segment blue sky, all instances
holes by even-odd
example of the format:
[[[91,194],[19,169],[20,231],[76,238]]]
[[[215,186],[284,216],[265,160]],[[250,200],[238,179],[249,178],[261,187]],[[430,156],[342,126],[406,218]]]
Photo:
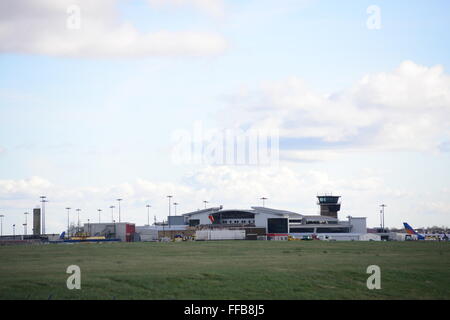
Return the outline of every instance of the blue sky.
[[[35,206],[41,193],[52,199],[48,209],[49,230],[58,232],[65,227],[64,207],[79,205],[95,219],[97,207],[106,209],[116,197],[124,197],[124,208],[129,221],[146,222],[144,203],[151,203],[159,220],[167,213],[165,193],[174,193],[180,203],[180,211],[196,210],[205,199],[229,207],[247,207],[258,204],[258,197],[268,196],[270,206],[308,213],[316,212],[314,196],[319,192],[330,191],[343,196],[343,215],[368,216],[369,226],[378,224],[378,205],[384,202],[393,210],[386,220],[387,225],[399,227],[405,219],[416,225],[450,225],[449,153],[437,150],[436,145],[449,143],[449,130],[445,126],[450,117],[448,72],[449,68],[449,2],[443,1],[216,1],[210,2],[187,0],[178,5],[173,1],[108,1],[94,5],[81,1],[71,1],[80,6],[82,23],[80,42],[88,45],[61,51],[54,49],[70,43],[76,31],[63,28],[67,15],[64,2],[17,1],[1,11],[9,17],[0,21],[7,31],[0,35],[0,147],[0,210],[5,216],[5,231],[14,223],[22,224],[23,213]],[[171,134],[177,130],[191,130],[198,120],[206,127],[256,126],[273,121],[281,129],[280,146],[283,151],[302,152],[302,157],[280,155],[281,174],[267,173],[267,168],[236,166],[174,165],[171,161]],[[343,135],[336,141],[328,141],[333,124],[317,122],[325,130],[308,136],[304,132],[313,130],[312,119],[318,116],[301,104],[313,96],[309,108],[343,108],[342,114],[348,113],[350,121],[341,128]],[[186,36],[162,40],[161,49],[154,50],[145,35],[162,31],[171,33],[194,32],[205,47],[186,42],[172,50],[174,43],[183,42]],[[413,130],[415,120],[423,114],[434,131],[422,141],[423,133],[404,135],[414,142],[385,136],[391,130]],[[127,38],[108,24],[119,25],[127,22],[138,35],[131,54],[123,54],[120,48],[126,45]],[[395,100],[384,100],[371,110],[381,121],[372,123],[358,107],[373,101],[374,91]],[[406,93],[396,86],[403,81],[408,88],[420,88],[429,83],[428,94],[413,96],[407,102],[396,102],[395,97]],[[369,30],[366,25],[370,4],[381,8],[381,30]],[[405,120],[397,119],[386,130],[381,119],[397,117],[396,105],[404,108]],[[343,96],[338,101],[323,99],[330,107],[320,107],[322,97],[330,95]],[[245,176],[254,180],[256,190],[248,193]],[[387,74],[393,82],[385,87],[377,75]],[[217,181],[229,176],[223,172],[236,172],[236,181]],[[413,101],[429,101],[431,109],[421,109]],[[303,156],[312,149],[328,152],[324,154]],[[352,127],[354,110],[355,123],[367,121],[367,125]],[[38,15],[34,22],[23,19],[31,14]],[[271,186],[271,174],[282,179]],[[365,75],[371,76],[367,84],[360,85]],[[442,66],[442,71],[438,76],[432,67]],[[280,193],[280,184],[286,187],[285,194]],[[113,37],[109,42],[101,42],[104,37]],[[346,109],[347,104],[355,104],[355,109]],[[431,92],[440,87],[439,95]]]

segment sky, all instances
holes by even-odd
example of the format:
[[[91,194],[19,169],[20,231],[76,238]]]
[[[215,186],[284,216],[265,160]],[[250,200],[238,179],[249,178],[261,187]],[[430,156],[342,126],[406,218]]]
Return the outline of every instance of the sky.
[[[3,234],[23,232],[24,214],[39,204],[39,196],[47,195],[46,232],[58,233],[66,229],[68,208],[70,221],[76,222],[75,208],[81,208],[81,223],[98,221],[98,209],[102,209],[101,221],[117,219],[117,212],[109,209],[121,197],[121,219],[141,225],[147,223],[147,204],[151,204],[150,221],[166,219],[169,210],[167,195],[172,195],[178,214],[203,208],[205,199],[209,205],[243,209],[261,205],[260,197],[267,197],[266,206],[306,214],[317,214],[316,196],[325,192],[341,196],[342,208],[339,217],[366,216],[369,228],[379,226],[381,204],[385,204],[385,226],[400,228],[405,221],[416,227],[450,225],[450,36],[449,1],[421,1],[241,0],[7,0],[0,3],[0,213],[3,217]],[[247,158],[240,162],[235,154],[223,159],[226,132],[230,133],[235,148],[240,138],[257,133],[259,147],[266,138],[271,157],[267,163],[256,159],[249,143],[244,146]]]

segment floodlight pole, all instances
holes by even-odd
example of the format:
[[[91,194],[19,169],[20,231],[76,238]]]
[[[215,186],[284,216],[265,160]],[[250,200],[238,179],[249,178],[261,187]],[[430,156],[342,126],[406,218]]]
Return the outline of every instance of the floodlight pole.
[[[209,202],[205,200],[203,201],[204,203],[204,207],[206,210],[207,206],[207,202],[208,204]]]
[[[383,225],[382,220],[382,209],[380,209],[380,231],[382,231],[382,223]]]
[[[263,197],[259,199],[262,200],[262,206],[265,207],[265,200],[269,200],[267,199],[269,198]]]
[[[24,213],[25,217],[24,231],[24,235],[27,235],[27,215],[30,213],[26,212]]]
[[[72,208],[68,207],[66,208],[67,212],[67,238],[71,237],[70,236],[70,209]]]
[[[40,196],[42,204],[42,234],[45,235],[45,202],[48,202],[48,200],[46,200],[46,196]]]
[[[110,207],[111,211],[111,216],[112,220],[110,221],[114,222],[114,214],[113,209],[114,211],[115,206],[111,205]]]
[[[80,213],[81,209],[77,208],[79,209],[76,209],[76,210],[78,214],[78,218],[77,229],[77,234],[80,230]]]
[[[169,229],[170,227],[170,222],[171,218],[170,220],[171,212],[171,198],[173,197],[172,195],[168,195],[167,197],[169,201],[168,200],[169,208],[168,206],[169,210],[169,214],[168,221]]]
[[[146,205],[147,209],[147,214],[148,226],[150,226],[150,222],[149,224],[150,219],[150,215],[149,214],[151,205],[146,204],[148,205]]]
[[[383,204],[379,206],[382,208],[381,211],[381,224],[382,232],[384,232],[384,211],[386,210],[384,210],[387,205]]]
[[[99,225],[101,222],[101,215],[102,209],[97,209],[97,210],[99,213]]]
[[[165,229],[164,226],[165,228],[164,222],[164,218],[162,222],[163,230],[163,237],[165,237]]]
[[[174,214],[176,217],[177,213],[177,205],[180,203],[175,202],[173,203],[174,207]]]
[[[117,198],[118,203],[119,217],[119,223],[121,223],[121,209],[120,202],[124,199],[119,198],[118,200]]]

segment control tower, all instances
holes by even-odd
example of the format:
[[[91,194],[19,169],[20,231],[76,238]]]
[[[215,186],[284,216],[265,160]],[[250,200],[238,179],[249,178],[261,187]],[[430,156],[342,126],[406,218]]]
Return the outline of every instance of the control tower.
[[[41,234],[41,209],[39,208],[34,208],[33,211],[33,235],[38,236]]]
[[[331,217],[336,218],[338,217],[338,211],[340,211],[341,205],[339,201],[340,196],[324,195],[322,196],[317,196],[318,200],[318,203],[317,203],[320,207],[320,215],[323,216]]]

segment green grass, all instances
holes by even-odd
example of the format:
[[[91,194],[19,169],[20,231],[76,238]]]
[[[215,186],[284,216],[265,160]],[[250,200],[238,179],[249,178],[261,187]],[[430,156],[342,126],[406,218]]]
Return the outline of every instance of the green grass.
[[[235,299],[239,300],[246,299],[450,299],[450,243],[436,242],[372,242],[274,241],[224,241],[220,242],[146,243],[61,244],[26,246],[0,246],[0,299]],[[74,264],[81,268],[81,290],[68,290],[66,286],[66,267]],[[368,290],[366,286],[368,265],[378,265],[381,269],[381,290]]]

